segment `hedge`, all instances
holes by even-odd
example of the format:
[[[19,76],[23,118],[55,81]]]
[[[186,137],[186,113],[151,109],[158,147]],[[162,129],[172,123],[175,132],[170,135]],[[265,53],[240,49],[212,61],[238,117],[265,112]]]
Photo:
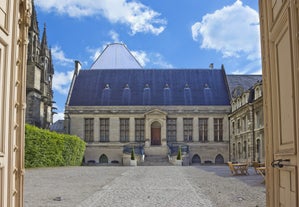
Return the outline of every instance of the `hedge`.
[[[85,142],[78,137],[73,135],[63,134],[59,134],[55,132],[50,132],[50,131],[37,128],[37,127],[26,124],[25,129],[25,168],[38,167],[42,167],[65,166],[76,166],[81,165],[84,154],[85,148]]]

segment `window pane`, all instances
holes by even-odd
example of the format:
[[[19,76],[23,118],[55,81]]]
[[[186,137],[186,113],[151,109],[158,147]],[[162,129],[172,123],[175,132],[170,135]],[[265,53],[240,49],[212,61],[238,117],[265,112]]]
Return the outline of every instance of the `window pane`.
[[[138,142],[143,142],[144,140],[144,120],[143,118],[139,119],[141,118],[136,118],[135,121],[135,141]]]
[[[85,119],[84,120],[84,138],[86,142],[93,142],[94,134],[94,128],[93,123],[94,125],[94,119],[92,118],[87,118]]]
[[[169,118],[171,119],[167,119],[167,140],[168,142],[172,142],[176,141],[176,118]]]
[[[100,118],[100,142],[109,142],[109,118]]]

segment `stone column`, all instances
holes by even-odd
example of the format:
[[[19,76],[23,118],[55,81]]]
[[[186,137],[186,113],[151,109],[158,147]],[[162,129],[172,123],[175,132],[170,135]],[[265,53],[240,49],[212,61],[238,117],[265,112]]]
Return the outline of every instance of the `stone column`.
[[[214,119],[213,117],[209,117],[208,120],[208,141],[210,142],[214,142]]]
[[[194,117],[193,120],[193,141],[194,141],[198,142],[199,138],[199,134],[198,121],[198,117]]]
[[[100,140],[100,131],[99,126],[100,128],[99,118],[95,117],[97,118],[94,118],[94,137],[93,141],[95,142],[99,142]]]
[[[119,142],[120,140],[120,129],[119,125],[120,125],[119,117],[112,117],[110,118],[109,135],[109,141],[112,142]]]
[[[183,132],[183,119],[182,117],[178,117],[177,120],[177,141],[180,142],[184,141]]]
[[[129,140],[130,142],[134,142],[135,140],[135,121],[134,117],[130,117],[129,124]]]

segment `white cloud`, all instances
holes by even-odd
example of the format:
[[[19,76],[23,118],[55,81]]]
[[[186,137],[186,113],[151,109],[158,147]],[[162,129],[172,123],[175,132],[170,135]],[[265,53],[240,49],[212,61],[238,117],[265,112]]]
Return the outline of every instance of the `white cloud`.
[[[163,56],[159,53],[153,53],[151,56],[151,60],[153,67],[162,68],[166,69],[167,68],[174,68],[174,66],[166,61]]]
[[[54,74],[53,81],[53,89],[57,91],[58,92],[63,95],[67,95],[68,94],[69,86],[71,82],[73,75],[73,71],[61,72],[56,71]]]
[[[65,14],[71,17],[102,16],[109,20],[112,23],[119,23],[124,24],[129,26],[133,35],[140,32],[148,33],[152,33],[157,35],[164,31],[166,23],[165,19],[160,18],[160,13],[153,10],[140,2],[123,0],[63,0],[65,1],[57,0],[36,0],[35,2],[37,6],[38,6],[45,11],[56,12],[60,14]]]
[[[221,52],[224,57],[244,57],[248,60],[254,61],[255,60],[260,59],[260,51],[259,28],[259,17],[258,12],[251,8],[243,5],[242,1],[238,0],[233,5],[227,6],[220,9],[211,14],[207,14],[203,17],[201,22],[196,22],[192,27],[192,36],[195,41],[201,41],[201,48],[209,49],[213,49]]]
[[[64,112],[60,112],[58,113],[53,115],[53,123],[54,123],[59,120],[64,120]]]
[[[119,43],[120,42],[119,38],[119,34],[116,32],[112,30],[109,32],[109,34],[114,43]]]
[[[250,74],[257,75],[262,75],[262,69],[258,69],[260,70],[255,71],[252,73]]]
[[[53,59],[55,62],[56,63],[63,66],[69,65],[74,63],[74,60],[69,58],[66,58],[64,52],[61,48],[61,47],[56,45],[52,49],[51,47],[51,51]]]
[[[146,66],[146,64],[150,61],[148,57],[147,56],[146,52],[144,51],[131,51],[132,55],[135,57],[142,67]]]

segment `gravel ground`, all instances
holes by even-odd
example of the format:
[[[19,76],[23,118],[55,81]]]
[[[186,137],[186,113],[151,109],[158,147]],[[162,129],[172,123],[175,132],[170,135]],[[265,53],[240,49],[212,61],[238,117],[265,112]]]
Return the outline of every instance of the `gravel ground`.
[[[265,187],[262,183],[262,177],[255,174],[251,168],[248,176],[231,176],[230,172],[227,166],[159,166],[117,167],[101,166],[99,167],[71,167],[27,169],[25,176],[25,207],[71,207],[75,206],[90,207],[104,207],[133,206],[137,207],[156,206],[167,206],[172,207],[179,206],[226,207],[265,207]]]

